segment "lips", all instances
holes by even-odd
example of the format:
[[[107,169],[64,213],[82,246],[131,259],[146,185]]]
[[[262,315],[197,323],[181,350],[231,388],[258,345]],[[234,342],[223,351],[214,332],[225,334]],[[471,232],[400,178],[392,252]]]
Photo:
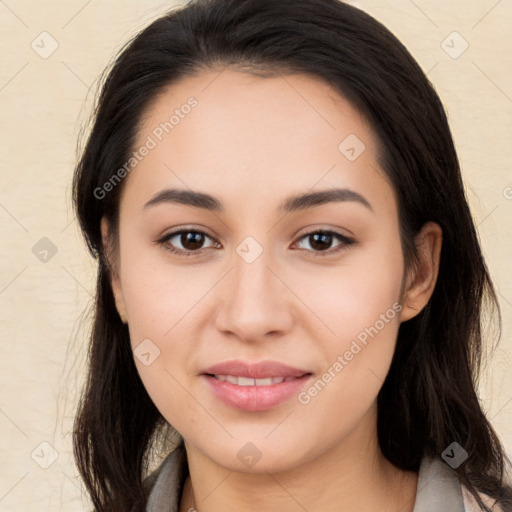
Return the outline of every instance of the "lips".
[[[255,379],[249,377],[229,375],[220,375],[216,374],[212,376],[221,381],[225,381],[241,386],[268,386],[274,384],[278,384],[284,381],[289,381],[297,377],[271,377]]]
[[[223,402],[233,408],[250,412],[263,411],[277,407],[293,396],[297,394],[300,390],[311,377],[312,373],[306,370],[289,366],[275,361],[265,361],[255,364],[251,364],[237,360],[222,363],[212,366],[201,372],[200,376],[205,380],[213,394]]]
[[[201,372],[202,374],[213,375],[228,375],[238,377],[243,377],[255,379],[263,379],[277,377],[301,377],[311,372],[307,370],[297,368],[275,361],[264,361],[254,364],[246,363],[239,360],[233,360],[214,365]]]

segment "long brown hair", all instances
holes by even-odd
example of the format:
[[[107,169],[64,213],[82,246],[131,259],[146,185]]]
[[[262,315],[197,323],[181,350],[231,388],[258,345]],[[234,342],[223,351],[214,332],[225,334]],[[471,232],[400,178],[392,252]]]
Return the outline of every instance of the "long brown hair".
[[[304,73],[324,80],[355,105],[369,121],[380,141],[379,162],[394,186],[398,203],[401,239],[406,267],[416,264],[414,238],[426,221],[435,221],[443,228],[443,245],[437,283],[429,304],[414,318],[401,324],[391,368],[378,396],[378,436],[382,453],[398,468],[417,471],[424,455],[439,456],[454,440],[466,450],[469,458],[455,470],[460,480],[470,490],[484,510],[491,510],[481,502],[478,491],[495,498],[507,512],[512,510],[512,490],[504,482],[505,454],[498,438],[482,410],[475,390],[483,351],[482,326],[486,314],[502,323],[497,298],[486,266],[464,192],[458,160],[443,106],[425,74],[401,43],[384,26],[364,12],[336,0],[196,0],[161,17],[139,33],[122,49],[105,79],[96,106],[93,126],[74,174],[74,205],[88,248],[98,261],[98,272],[94,324],[90,340],[88,377],[74,425],[74,452],[77,465],[97,511],[144,511],[148,493],[142,484],[148,469],[148,453],[161,442],[159,434],[168,426],[147,393],[137,372],[126,326],[121,323],[114,304],[107,257],[101,240],[100,221],[105,216],[116,231],[122,182],[101,198],[97,192],[130,157],[141,116],[158,93],[180,78],[218,64],[257,74]]]

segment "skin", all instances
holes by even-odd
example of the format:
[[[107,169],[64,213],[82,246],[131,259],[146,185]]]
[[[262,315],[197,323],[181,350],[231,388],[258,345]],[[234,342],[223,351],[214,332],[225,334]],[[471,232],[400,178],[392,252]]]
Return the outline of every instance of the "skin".
[[[400,243],[397,205],[394,191],[377,161],[377,140],[371,127],[352,105],[321,80],[303,75],[260,78],[228,68],[206,71],[173,84],[151,104],[139,128],[137,148],[172,111],[194,96],[199,103],[126,177],[120,204],[118,249],[113,256],[112,285],[119,313],[127,318],[133,349],[148,337],[161,353],[148,367],[134,358],[145,388],[164,417],[180,432],[185,441],[190,472],[180,503],[181,512],[193,507],[200,512],[245,510],[250,511],[413,511],[418,474],[397,469],[381,454],[377,441],[377,396],[390,366],[400,323],[416,316],[429,300],[437,278],[442,235],[439,225],[427,222],[417,240],[420,263],[415,272],[406,272]],[[397,302],[403,309],[306,405],[293,398],[271,410],[256,412],[237,411],[216,398],[198,374],[210,365],[235,358],[253,362],[271,359],[311,371],[317,380],[349,348],[353,340]],[[290,195],[337,187],[353,189],[367,199],[373,211],[354,201],[334,202],[283,215],[277,206]],[[168,203],[144,208],[144,204],[163,189],[177,187],[208,193],[223,201],[224,212],[213,212],[187,205]],[[179,235],[162,245],[155,242],[180,227],[204,231],[207,235],[197,256],[171,254],[164,246],[192,251],[194,246],[183,246]],[[352,238],[357,242],[334,253],[343,244],[335,236],[322,252],[306,234],[319,229],[330,230]],[[337,147],[351,133],[365,143],[365,150],[352,162]],[[264,251],[250,264],[235,251],[248,235],[254,238]],[[261,459],[249,468],[236,454],[249,441],[261,452]],[[104,219],[102,226],[105,245],[109,243],[109,225]]]

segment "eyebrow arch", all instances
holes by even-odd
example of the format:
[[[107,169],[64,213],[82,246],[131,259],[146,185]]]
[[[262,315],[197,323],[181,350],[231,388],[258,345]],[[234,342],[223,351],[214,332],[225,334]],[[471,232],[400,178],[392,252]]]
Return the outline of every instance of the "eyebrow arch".
[[[352,190],[345,188],[344,189],[337,188],[302,194],[288,198],[282,203],[279,209],[285,213],[307,209],[329,203],[338,202],[345,202],[349,201],[356,202],[361,204],[373,212],[373,209],[370,203],[360,194]]]
[[[344,189],[337,188],[309,193],[305,193],[290,197],[281,203],[279,210],[286,213],[302,210],[334,202],[346,202],[348,201],[360,203],[371,211],[374,211],[370,203],[360,194],[352,190],[345,188]],[[159,192],[147,202],[144,205],[144,209],[161,204],[169,203],[173,203],[200,208],[216,212],[223,212],[224,208],[222,202],[218,199],[208,194],[196,191],[174,188],[163,190]]]

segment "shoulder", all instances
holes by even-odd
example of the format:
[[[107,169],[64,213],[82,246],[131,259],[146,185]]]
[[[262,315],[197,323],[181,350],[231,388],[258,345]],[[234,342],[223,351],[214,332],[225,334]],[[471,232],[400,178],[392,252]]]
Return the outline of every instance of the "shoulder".
[[[467,488],[460,482],[456,472],[452,469],[439,457],[424,457],[421,463],[419,473],[418,488],[416,498],[416,502],[413,512],[427,512],[431,510],[447,510],[461,512],[483,512],[476,499]],[[480,492],[479,495],[485,505],[494,512],[505,512],[502,508],[495,504],[496,500]]]
[[[157,511],[162,512],[174,512],[177,508],[180,494],[185,480],[188,473],[188,468],[186,456],[186,451],[182,442],[172,451],[167,456],[161,464],[148,476],[143,481],[143,485],[148,494],[147,512]]]
[[[148,502],[145,512],[175,512],[178,508],[178,502],[179,494],[185,478],[188,473],[188,466],[186,460],[186,452],[183,444],[181,443],[165,457],[158,467],[151,472],[141,483],[148,494]],[[95,508],[88,512],[97,512]]]
[[[143,486],[149,494],[150,493],[151,493],[157,480],[163,469],[166,462],[169,458],[168,456],[162,463],[143,480]]]
[[[461,485],[461,489],[463,497],[464,504],[464,508],[465,512],[482,512],[481,508],[478,504],[475,498],[467,488],[463,485]],[[499,506],[494,499],[483,493],[478,493],[484,504],[490,508],[494,512],[505,512],[502,507]]]

